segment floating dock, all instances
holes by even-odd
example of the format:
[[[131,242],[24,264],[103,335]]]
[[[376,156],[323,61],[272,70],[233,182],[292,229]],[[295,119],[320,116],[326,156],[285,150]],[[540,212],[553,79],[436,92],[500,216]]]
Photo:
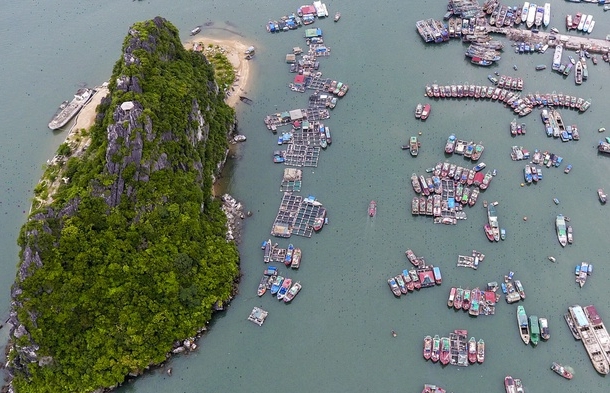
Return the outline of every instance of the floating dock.
[[[280,191],[285,192],[297,192],[301,190],[302,182],[302,170],[294,168],[285,168],[282,180],[280,187]]]
[[[321,203],[311,198],[305,198],[301,196],[286,192],[283,196],[278,213],[275,219],[272,227],[271,234],[276,237],[281,237],[288,238],[293,235],[303,236],[308,238],[312,236],[314,222],[321,208],[323,208]]]
[[[254,307],[247,319],[252,322],[260,326],[263,324],[265,320],[268,315],[268,312],[258,307]]]

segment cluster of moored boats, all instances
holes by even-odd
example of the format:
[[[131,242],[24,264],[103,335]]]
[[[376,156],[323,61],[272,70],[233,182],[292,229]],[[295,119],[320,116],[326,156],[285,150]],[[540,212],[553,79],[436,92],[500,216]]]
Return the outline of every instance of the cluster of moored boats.
[[[581,262],[580,264],[576,266],[575,271],[575,276],[576,276],[575,280],[577,284],[581,287],[583,287],[587,279],[587,277],[591,275],[593,271],[593,265],[589,263],[585,262]]]
[[[523,90],[523,86],[524,82],[522,77],[513,77],[505,75],[500,75],[499,78],[495,77],[490,74],[488,77],[489,80],[498,87],[502,89],[518,90],[519,91]]]
[[[488,290],[482,290],[477,287],[471,290],[472,289],[457,287],[452,287],[450,291],[447,303],[447,306],[456,310],[462,310],[469,313],[469,315],[476,317],[480,315],[495,315],[495,305],[501,296],[496,292],[497,288],[488,288]]]
[[[605,375],[610,372],[610,337],[601,317],[593,304],[582,308],[579,304],[568,307],[568,312],[564,316],[570,330],[575,339],[582,341],[596,371],[601,374]]]
[[[279,247],[277,243],[273,244],[270,239],[263,242],[261,247],[264,252],[263,260],[265,263],[276,262],[284,263],[286,267],[297,269],[300,267],[302,253],[300,248],[295,248],[292,243],[285,249]]]
[[[505,275],[504,280],[501,284],[501,291],[505,294],[506,298],[506,302],[510,304],[526,299],[526,295],[522,283],[518,279],[513,280],[514,276],[514,272],[510,271],[508,275]]]
[[[555,93],[541,94],[537,92],[521,96],[521,93],[504,88],[494,86],[476,85],[439,85],[435,83],[426,85],[425,89],[425,93],[428,97],[435,98],[467,98],[471,97],[479,99],[490,99],[494,101],[501,102],[512,108],[514,112],[520,116],[525,116],[530,113],[535,107],[554,106],[558,106],[575,109],[584,112],[589,108],[591,102],[579,97]]]
[[[497,214],[496,207],[496,202],[488,204],[487,209],[488,223],[484,225],[484,230],[485,234],[489,241],[493,241],[497,242],[501,240],[505,240],[506,234],[505,229],[499,227]]]
[[[565,125],[560,113],[557,109],[551,108],[549,109],[543,109],[541,112],[541,117],[547,136],[551,137],[560,138],[563,142],[567,142],[571,140],[578,141],[580,138],[579,131],[577,125]]]
[[[427,265],[423,257],[416,257],[412,250],[407,250],[406,255],[409,260],[416,268],[414,269],[405,269],[399,274],[386,280],[393,294],[398,297],[412,291],[416,289],[425,288],[442,284],[442,278],[440,268],[431,265]]]
[[[535,315],[531,315],[528,317],[523,306],[519,305],[517,308],[517,319],[520,335],[523,342],[527,345],[531,343],[532,345],[537,346],[541,339],[546,341],[546,340],[550,339],[550,332],[547,318],[539,318]]]
[[[508,375],[505,378],[504,382],[505,388],[506,393],[523,393],[525,392],[521,379],[517,378],[513,378],[512,376]]]
[[[292,278],[285,277],[280,274],[275,266],[268,266],[264,272],[258,287],[257,293],[259,297],[264,295],[268,291],[279,300],[282,300],[286,303],[290,303],[300,291],[303,286],[298,282],[293,282]]]
[[[304,5],[299,7],[296,12],[282,17],[278,20],[269,21],[266,26],[267,31],[272,33],[291,30],[294,30],[303,25],[308,25],[314,23],[316,18],[324,18],[329,15],[326,4],[325,4],[320,1],[314,1],[312,5]],[[334,19],[338,20],[337,15]]]
[[[438,334],[433,337],[429,335],[425,336],[423,342],[423,359],[439,362],[444,365],[450,364],[461,366],[466,366],[469,364],[480,364],[484,362],[485,358],[485,343],[482,338],[477,341],[473,336],[466,342],[467,330],[456,330],[447,337],[440,337]]]
[[[595,25],[595,21],[593,19],[593,15],[589,15],[578,12],[574,15],[570,14],[566,15],[566,30],[576,30],[581,31],[585,33],[591,33]]]

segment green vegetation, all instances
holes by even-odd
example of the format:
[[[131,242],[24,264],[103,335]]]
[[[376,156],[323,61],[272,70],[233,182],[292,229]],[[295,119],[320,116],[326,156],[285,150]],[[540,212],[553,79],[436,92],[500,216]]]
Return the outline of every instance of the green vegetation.
[[[233,66],[229,60],[224,54],[223,50],[220,46],[209,44],[205,53],[209,61],[214,67],[214,74],[217,85],[226,91],[232,85],[235,80],[236,75]]]
[[[122,57],[114,66],[109,98],[97,108],[102,114],[91,129],[81,135],[91,137],[91,143],[84,155],[71,155],[54,178],[70,178],[55,191],[51,204],[34,211],[20,233],[21,264],[26,263],[28,276],[14,285],[22,291],[14,296],[18,318],[28,333],[12,340],[9,367],[14,374],[13,385],[17,393],[91,392],[100,387],[111,387],[121,383],[129,373],[140,373],[150,365],[163,362],[175,341],[192,336],[211,319],[214,303],[228,301],[239,272],[236,245],[225,242],[226,220],[219,203],[211,196],[212,176],[227,147],[226,133],[234,121],[234,111],[224,104],[222,93],[214,93],[214,68],[200,54],[184,50],[174,27],[161,18],[133,25],[138,37],[126,36],[123,51],[129,50],[140,62],[126,65]],[[144,109],[137,119],[128,138],[143,134],[142,159],[138,162],[130,162],[133,145],[117,139],[118,151],[110,156],[111,163],[126,163],[119,173],[109,172],[106,159],[108,145],[107,128],[114,124],[113,115],[115,107],[128,100],[140,103]],[[117,88],[117,79],[123,76],[137,78],[142,93]],[[107,203],[110,192],[119,181],[124,181],[120,201],[114,207]],[[37,361],[31,362],[23,348],[38,344]],[[161,162],[166,156],[164,169],[146,171],[145,164]],[[199,122],[193,112],[198,105],[206,122],[199,133]],[[40,255],[42,266],[28,260],[30,252]],[[70,156],[70,146],[62,145],[57,153]],[[45,194],[46,181],[35,188],[35,194]],[[152,128],[152,138],[145,137]]]

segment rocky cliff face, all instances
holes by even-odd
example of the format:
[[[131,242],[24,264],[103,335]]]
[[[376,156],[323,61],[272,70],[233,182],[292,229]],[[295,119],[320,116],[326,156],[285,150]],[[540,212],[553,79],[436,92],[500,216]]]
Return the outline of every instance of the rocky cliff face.
[[[180,61],[185,55],[175,29],[162,18],[158,17],[146,24],[146,32],[140,25],[130,29],[124,45],[121,59],[115,68],[109,96],[100,107],[104,111],[98,114],[96,125],[91,132],[93,141],[91,149],[79,159],[100,162],[101,173],[83,175],[74,174],[74,179],[82,179],[80,184],[68,184],[55,203],[31,214],[21,233],[21,260],[11,294],[9,359],[7,367],[11,377],[18,375],[27,379],[33,376],[29,369],[34,365],[44,367],[58,362],[52,349],[41,348],[32,332],[37,331],[36,335],[54,335],[52,331],[40,331],[39,311],[30,306],[33,294],[24,294],[24,284],[40,269],[44,268],[49,250],[59,247],[64,232],[71,221],[79,212],[84,195],[104,201],[107,213],[124,206],[136,210],[135,216],[127,215],[133,224],[137,222],[142,209],[150,211],[173,197],[165,195],[153,197],[141,191],[141,186],[148,183],[155,173],[193,173],[194,187],[204,187],[212,182],[206,178],[206,168],[219,168],[226,155],[226,144],[219,143],[220,136],[211,137],[210,118],[216,123],[224,122],[224,134],[232,133],[235,122],[232,118],[229,122],[215,118],[216,106],[225,104],[217,100],[219,89],[211,79],[200,81],[204,88],[197,91],[186,89],[184,94],[174,93],[169,104],[148,91],[157,81],[151,82],[147,66],[152,60],[164,64]],[[172,120],[163,120],[165,110],[177,109],[173,116],[182,122],[177,127]],[[39,287],[37,294],[51,293],[57,289],[50,285]],[[186,85],[184,81],[166,79],[167,84]],[[210,145],[210,138],[217,140],[215,145]]]

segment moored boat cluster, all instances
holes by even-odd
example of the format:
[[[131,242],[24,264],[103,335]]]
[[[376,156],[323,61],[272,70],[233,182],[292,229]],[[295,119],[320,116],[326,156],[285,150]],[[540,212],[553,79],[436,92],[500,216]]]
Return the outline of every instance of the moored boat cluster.
[[[430,360],[435,363],[439,362],[443,365],[467,366],[470,364],[483,363],[485,359],[485,343],[483,339],[477,340],[473,337],[467,338],[467,330],[457,329],[449,334],[449,337],[436,335],[433,337],[429,335],[424,337],[423,344],[423,359]]]
[[[495,314],[495,305],[498,301],[501,295],[497,293],[497,286],[492,286],[488,285],[486,290],[481,290],[478,286],[473,289],[457,287],[451,287],[447,303],[447,306],[456,310],[462,310],[469,313],[473,317]]]
[[[606,376],[610,371],[610,337],[601,317],[593,304],[582,308],[579,304],[568,307],[568,312],[564,317],[573,335],[577,340],[581,340],[596,371],[601,374]]]
[[[526,298],[525,292],[520,280],[513,280],[514,272],[510,271],[509,274],[504,276],[504,280],[501,284],[501,288],[506,297],[506,301],[508,304],[517,302]]]
[[[561,94],[550,93],[546,94],[534,93],[529,93],[523,96],[519,93],[510,89],[493,86],[467,84],[453,85],[439,85],[435,83],[426,85],[425,90],[425,94],[431,98],[465,98],[488,99],[505,104],[520,116],[526,116],[536,107],[554,106],[577,110],[583,112],[587,110],[591,103],[589,101],[579,97]]]

